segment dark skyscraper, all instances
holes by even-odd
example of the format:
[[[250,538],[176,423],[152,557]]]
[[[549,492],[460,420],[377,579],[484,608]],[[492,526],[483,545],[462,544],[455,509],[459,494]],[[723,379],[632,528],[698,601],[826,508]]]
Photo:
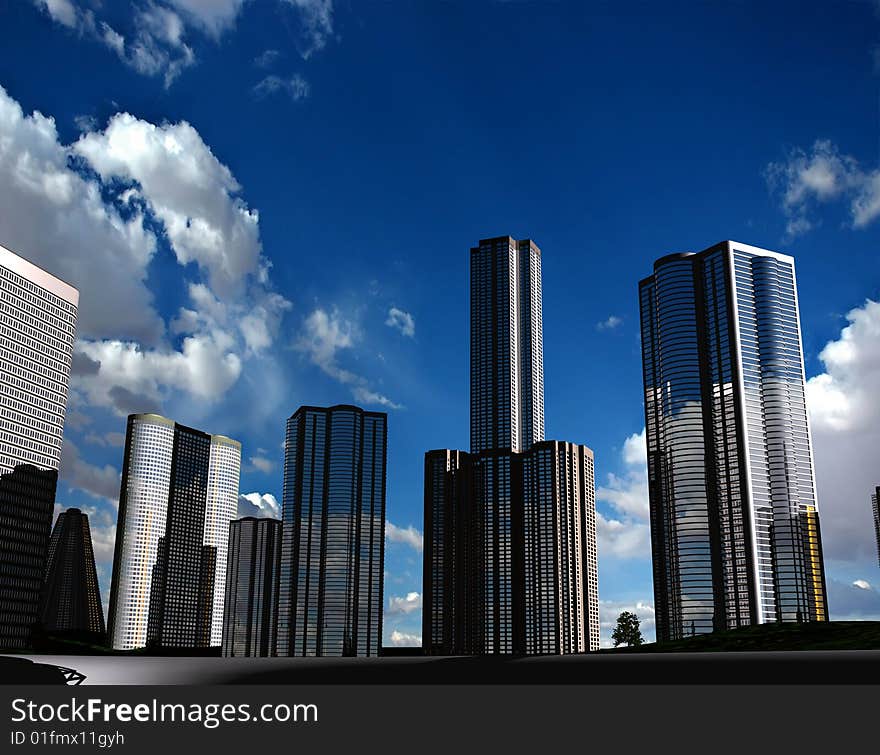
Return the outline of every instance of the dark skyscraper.
[[[657,637],[661,640],[772,621],[828,620],[809,427],[805,401],[805,383],[793,258],[728,240],[699,253],[671,254],[656,261],[653,274],[639,283]]]
[[[283,537],[276,653],[280,656],[378,656],[382,639],[387,414],[348,406],[324,408],[303,406],[289,418],[286,431],[283,500]]]
[[[33,626],[39,621],[41,597],[52,521],[78,309],[79,291],[0,245],[0,419],[0,649],[23,649],[29,645]]]
[[[276,639],[282,523],[277,519],[246,517],[232,522],[230,526],[222,649],[224,656],[252,656],[263,657],[273,655]]]
[[[50,539],[41,610],[42,624],[45,631],[83,634],[104,635],[105,627],[91,538],[88,515],[74,507],[61,512],[58,516]]]
[[[425,530],[423,618],[423,646],[429,654],[569,653],[599,648],[593,455],[587,447],[544,439],[544,401],[541,252],[533,242],[504,236],[480,241],[471,251],[471,388],[471,452],[441,449],[425,453]]]

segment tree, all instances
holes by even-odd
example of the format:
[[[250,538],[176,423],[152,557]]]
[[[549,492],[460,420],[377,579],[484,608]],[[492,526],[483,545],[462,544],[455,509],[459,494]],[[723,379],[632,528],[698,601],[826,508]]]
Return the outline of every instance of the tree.
[[[643,644],[643,638],[640,629],[640,621],[636,613],[625,611],[618,616],[617,625],[613,631],[611,636],[615,647],[624,644],[629,647],[632,646],[636,647]]]

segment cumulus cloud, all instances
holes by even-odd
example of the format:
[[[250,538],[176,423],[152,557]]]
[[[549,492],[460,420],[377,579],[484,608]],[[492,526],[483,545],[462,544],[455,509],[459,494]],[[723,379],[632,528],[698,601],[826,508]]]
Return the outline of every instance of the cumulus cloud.
[[[399,331],[402,335],[412,338],[415,334],[415,322],[413,316],[409,313],[393,306],[389,311],[385,324]]]
[[[402,632],[398,630],[393,630],[390,637],[391,645],[397,647],[421,647],[422,639],[420,634]]]
[[[93,465],[82,459],[78,447],[69,438],[65,438],[62,448],[62,454],[59,475],[60,482],[81,490],[95,498],[104,499],[111,502],[114,506],[118,505],[118,498],[120,487],[120,473],[115,467],[108,465],[101,467]]]
[[[856,579],[852,584],[856,587],[863,590],[871,590],[872,588],[868,581],[860,579]]]
[[[405,528],[399,527],[387,520],[385,527],[385,536],[389,542],[401,543],[410,546],[418,552],[422,552],[423,548],[423,534],[412,525]]]
[[[807,381],[807,398],[814,449],[815,472],[823,538],[823,550],[826,558],[865,563],[873,562],[876,556],[870,499],[870,494],[878,483],[878,449],[880,444],[880,303],[868,299],[863,305],[852,310],[846,315],[847,325],[843,327],[838,338],[826,344],[819,356],[826,370]]]
[[[281,509],[279,503],[274,495],[270,493],[264,493],[253,492],[245,494],[240,494],[238,502],[238,511],[237,513],[239,518],[247,516],[256,517],[273,518],[280,519],[281,515]]]
[[[303,27],[299,49],[301,55],[305,60],[324,48],[333,31],[333,5],[332,0],[284,0],[299,12]]]
[[[617,328],[623,323],[622,318],[615,315],[610,315],[608,318],[596,324],[596,329],[600,331],[612,330]]]
[[[880,170],[864,170],[856,158],[842,153],[832,141],[819,139],[809,150],[798,148],[792,149],[783,161],[769,163],[765,174],[770,190],[780,198],[783,211],[788,219],[786,231],[789,238],[801,235],[812,229],[818,222],[812,218],[817,205],[844,199],[849,206],[850,217],[849,224],[854,228],[863,228],[880,216]]]
[[[838,621],[855,620],[867,620],[876,621],[880,620],[880,593],[864,580],[857,580],[850,584],[831,578],[826,580],[827,594],[829,609],[832,620]]]
[[[261,53],[261,54],[254,58],[254,65],[261,68],[271,68],[281,55],[280,51],[275,49],[267,49]]]
[[[404,597],[396,596],[390,596],[388,602],[388,608],[386,612],[389,615],[408,614],[422,609],[422,596],[417,592],[413,591],[408,593]]]
[[[185,17],[215,39],[220,37],[222,33],[234,27],[237,18],[246,0],[169,0],[169,2],[182,12]]]
[[[650,557],[649,508],[647,478],[646,434],[644,429],[639,433],[630,435],[624,442],[621,457],[626,469],[624,476],[608,473],[606,485],[597,487],[596,495],[597,501],[606,503],[610,510],[607,515],[597,510],[597,535],[599,551],[602,555],[611,555],[621,559]]]
[[[310,93],[310,86],[307,80],[298,73],[286,78],[272,74],[265,77],[253,87],[253,91],[256,96],[261,98],[281,92],[287,94],[295,103],[308,97]]]
[[[92,433],[87,434],[85,438],[86,442],[96,446],[107,447],[122,448],[125,444],[125,434],[111,431],[102,434]]]
[[[354,398],[360,403],[369,405],[376,404],[395,409],[402,408],[399,404],[370,388],[369,383],[365,378],[340,366],[338,362],[338,352],[353,347],[357,336],[357,330],[352,322],[346,319],[336,310],[329,312],[319,307],[305,319],[302,332],[294,348],[308,355],[309,359],[326,374],[338,382],[349,387]]]

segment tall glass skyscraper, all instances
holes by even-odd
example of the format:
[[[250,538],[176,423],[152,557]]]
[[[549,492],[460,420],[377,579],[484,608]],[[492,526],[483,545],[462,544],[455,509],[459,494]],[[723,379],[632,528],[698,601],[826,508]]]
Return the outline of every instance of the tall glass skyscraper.
[[[101,636],[106,632],[90,531],[88,515],[77,508],[70,508],[60,513],[55,523],[50,540],[41,612],[42,627],[49,632],[65,632]]]
[[[241,449],[239,442],[220,435],[210,435],[154,414],[135,414],[128,417],[108,622],[111,644],[116,649],[144,648],[150,640],[169,647],[217,646],[221,644],[229,524],[237,515]]]
[[[523,450],[544,439],[544,404],[541,251],[533,241],[503,236],[480,241],[478,246],[471,249],[470,291],[471,453],[507,448],[513,451]]]
[[[76,325],[79,294],[76,289],[0,245],[0,649],[24,649],[30,641],[31,627],[38,619],[53,512]]]
[[[276,654],[280,656],[378,656],[382,643],[387,414],[344,405],[325,408],[302,406],[289,418],[286,431],[283,500],[283,536]]]
[[[655,262],[654,273],[639,285],[657,637],[664,640],[763,622],[828,620],[808,417],[794,261],[788,256],[727,240],[701,252],[668,255]]]
[[[877,486],[874,492],[871,496],[873,517],[878,555],[878,562],[880,562],[880,486]]]
[[[280,520],[268,518],[245,517],[231,523],[229,530],[229,550],[226,587],[222,652],[224,656],[233,657],[251,656],[264,657],[273,655],[276,639],[282,524]]]
[[[587,447],[544,439],[544,402],[541,253],[534,242],[504,236],[482,240],[471,250],[470,453],[445,449],[425,453],[425,543],[423,585],[423,647],[430,654],[567,653],[599,648],[593,455]]]

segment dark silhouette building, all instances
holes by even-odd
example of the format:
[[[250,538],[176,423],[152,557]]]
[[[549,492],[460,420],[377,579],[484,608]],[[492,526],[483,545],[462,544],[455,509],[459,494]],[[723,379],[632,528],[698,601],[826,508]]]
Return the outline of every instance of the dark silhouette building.
[[[78,290],[0,245],[0,407],[0,649],[25,649],[31,644],[32,632],[40,617],[40,601],[53,516],[57,471],[59,467],[79,297]]]
[[[230,523],[222,650],[223,656],[270,656],[274,654],[277,631],[278,598],[282,525],[278,519],[246,517]]]
[[[91,636],[99,640],[105,635],[105,625],[90,531],[88,515],[77,508],[70,508],[60,513],[55,523],[50,540],[46,567],[41,609],[42,627],[46,632],[71,634],[84,637]]]
[[[505,236],[482,240],[470,252],[470,452],[445,449],[426,452],[424,497],[423,646],[427,654],[582,653],[599,647],[593,454],[587,447],[544,439],[544,396],[541,252],[533,242]]]
[[[807,409],[794,260],[788,256],[727,240],[699,253],[670,254],[656,261],[653,274],[639,283],[652,547],[657,635],[660,641],[765,622],[828,620],[824,572]]]
[[[325,408],[302,406],[289,418],[286,431],[282,518],[283,528],[276,653],[280,656],[376,656],[380,653],[382,636],[387,414],[344,405]]]

